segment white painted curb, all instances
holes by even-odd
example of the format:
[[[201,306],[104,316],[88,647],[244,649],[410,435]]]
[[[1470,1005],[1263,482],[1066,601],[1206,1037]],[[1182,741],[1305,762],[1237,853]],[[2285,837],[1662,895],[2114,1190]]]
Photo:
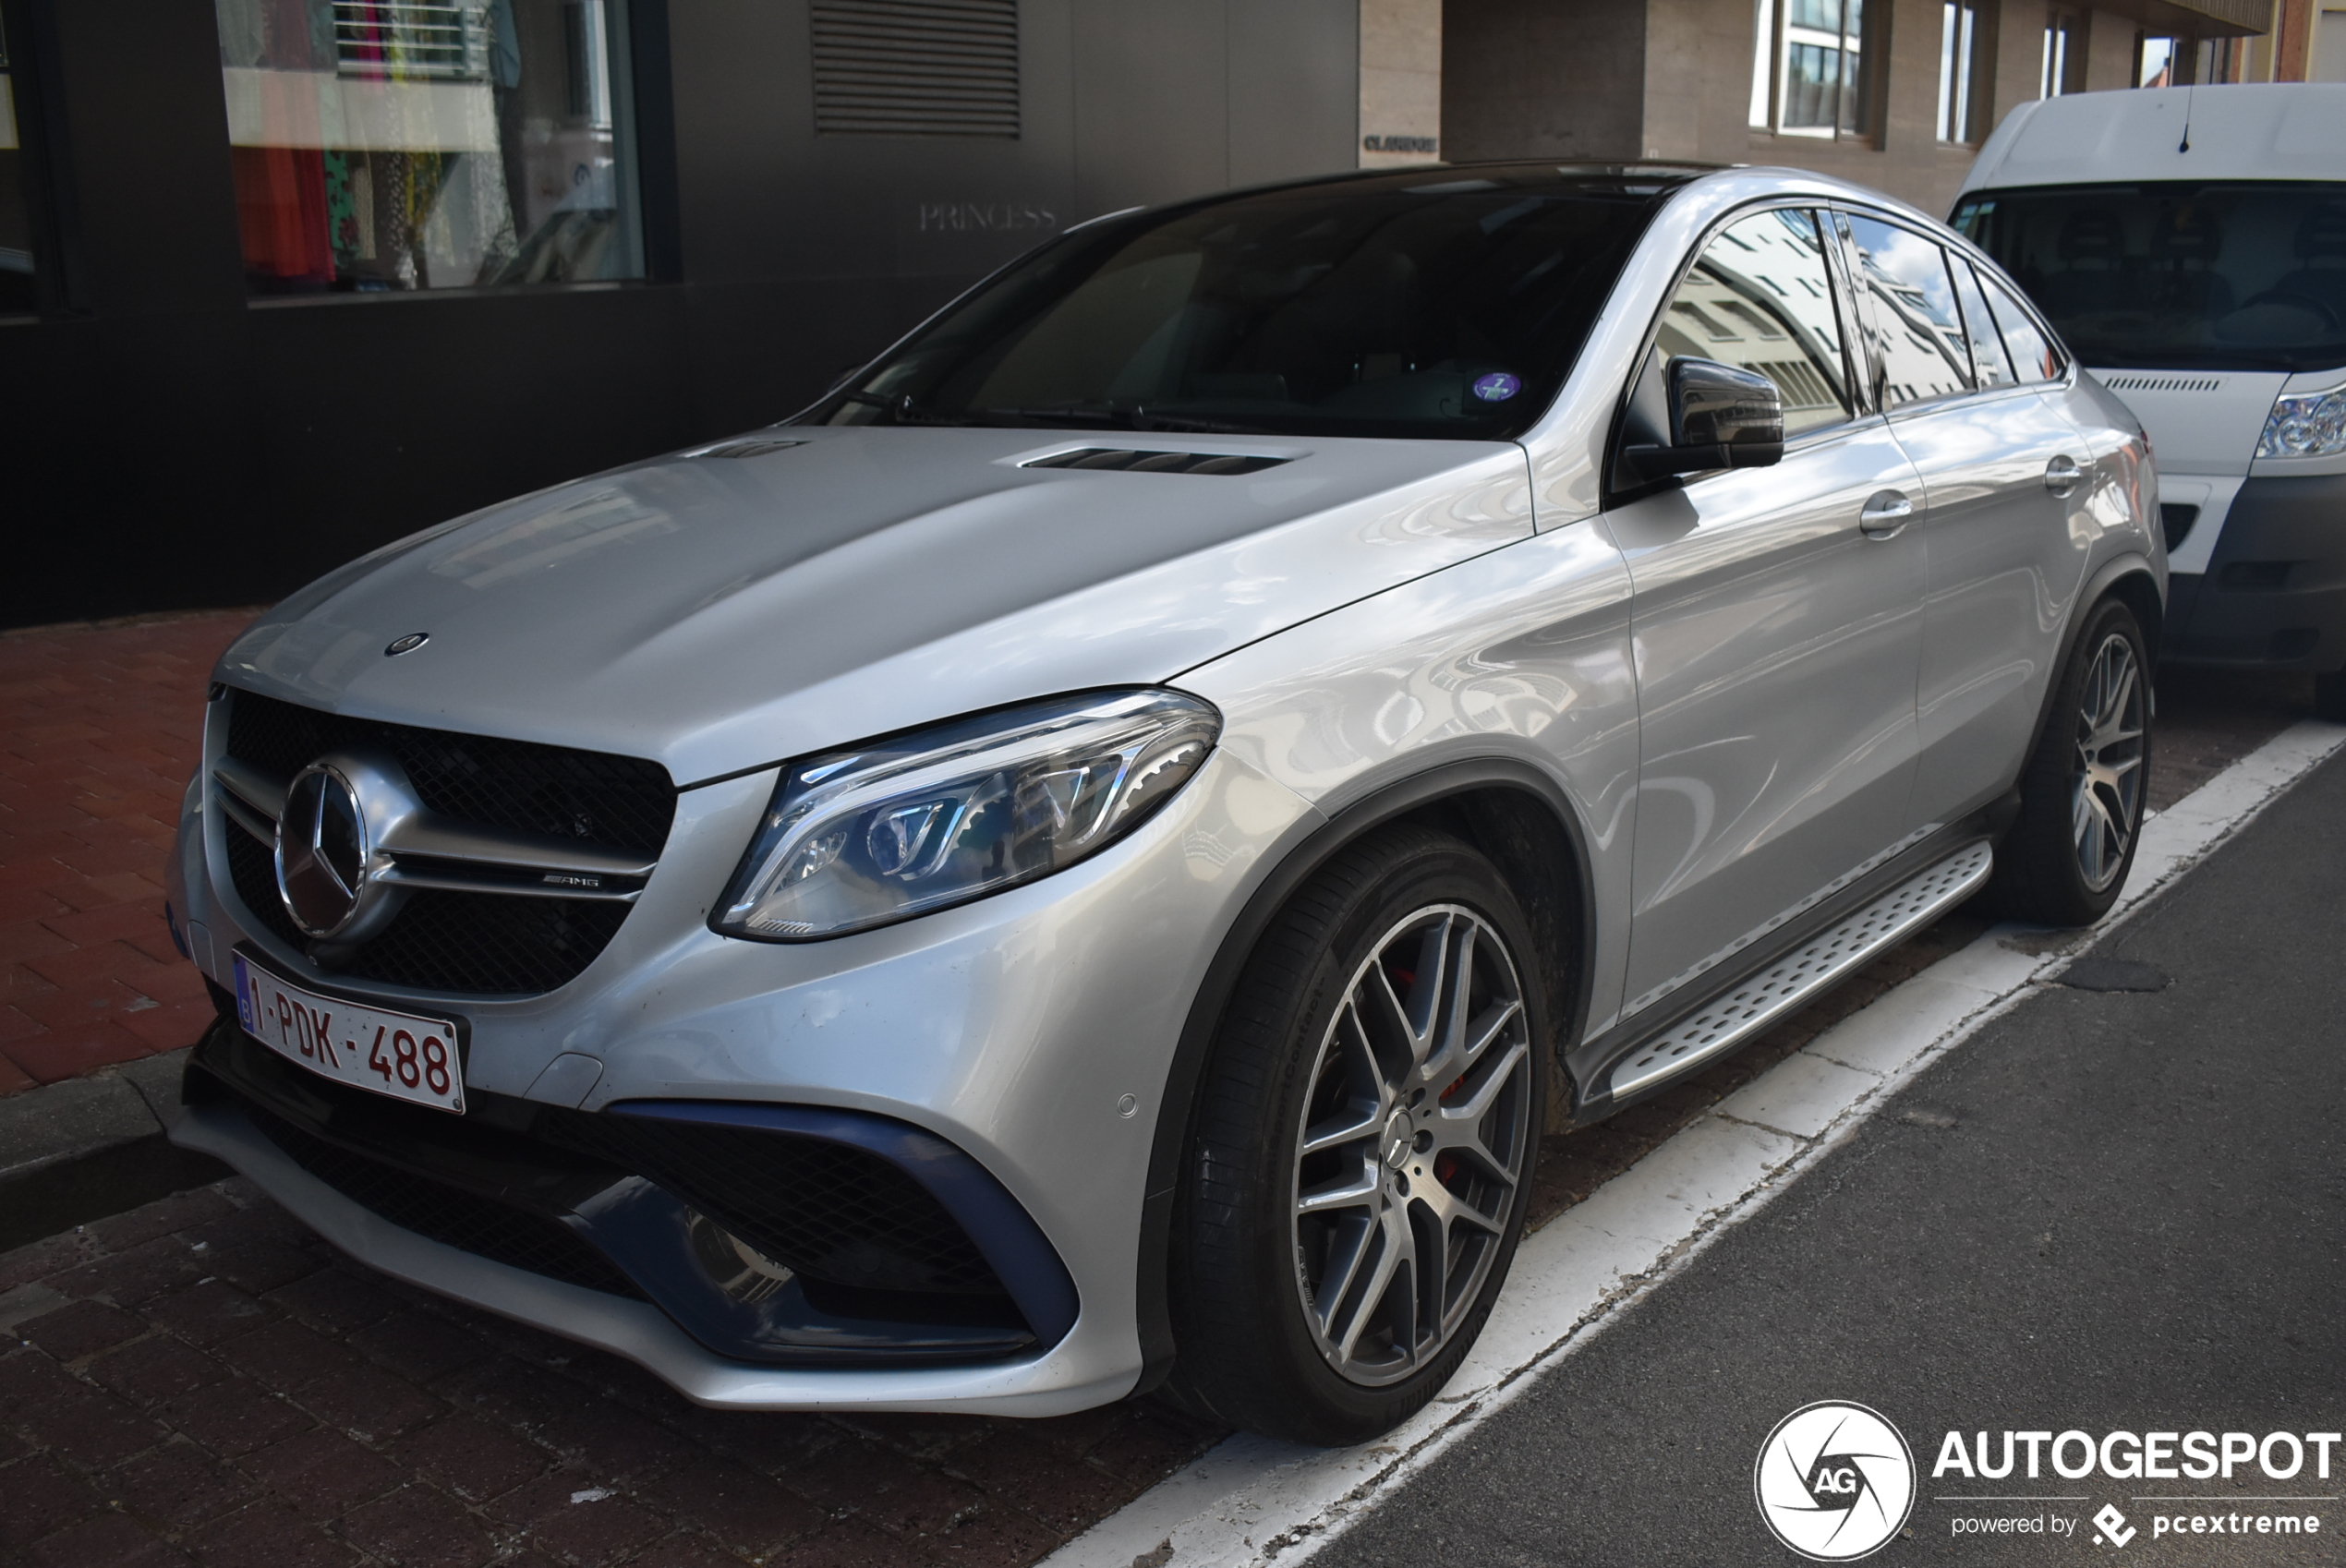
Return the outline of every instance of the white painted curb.
[[[1469,1358],[1428,1408],[1379,1442],[1352,1449],[1315,1450],[1240,1434],[1227,1440],[1045,1560],[1039,1568],[1237,1568],[1300,1562],[1375,1506],[1381,1497],[1531,1385],[1540,1371],[1575,1351],[1730,1226],[1749,1217],[1929,1063],[2013,1006],[2078,947],[2104,935],[2212,850],[2346,742],[2346,726],[2306,720],[2286,730],[2146,823],[2126,891],[2102,924],[2062,946],[2030,929],[2001,925],[1856,1012],[1735,1093],[1522,1242],[1503,1296]]]

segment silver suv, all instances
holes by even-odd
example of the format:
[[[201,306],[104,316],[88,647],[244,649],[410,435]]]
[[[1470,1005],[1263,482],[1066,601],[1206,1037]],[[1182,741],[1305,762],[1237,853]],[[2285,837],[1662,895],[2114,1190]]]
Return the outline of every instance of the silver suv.
[[[1447,168],[1292,184],[1103,219],[1070,231],[977,287],[792,421],[499,505],[366,556],[269,612],[221,661],[174,865],[173,916],[223,1011],[190,1067],[178,1142],[222,1155],[349,1253],[393,1275],[630,1357],[710,1405],[1062,1413],[1166,1384],[1192,1407],[1262,1431],[1323,1443],[1374,1435],[1426,1402],[1471,1345],[1508,1272],[1542,1133],[1597,1121],[1714,1059],[1954,903],[1986,888],[2028,920],[2090,923],[2125,878],[2144,810],[2148,667],[2166,586],[2146,442],[1980,251],[1931,220],[1861,189],[1787,171],[1537,164]]]

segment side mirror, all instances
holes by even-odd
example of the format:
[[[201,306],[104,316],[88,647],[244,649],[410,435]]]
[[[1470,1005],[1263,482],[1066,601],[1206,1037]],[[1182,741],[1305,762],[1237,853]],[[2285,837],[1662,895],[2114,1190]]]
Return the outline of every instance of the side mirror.
[[[1650,477],[1724,468],[1773,465],[1783,458],[1784,436],[1781,393],[1775,383],[1761,374],[1717,362],[1680,356],[1667,366],[1667,391],[1672,442],[1671,446],[1632,445],[1623,453]]]

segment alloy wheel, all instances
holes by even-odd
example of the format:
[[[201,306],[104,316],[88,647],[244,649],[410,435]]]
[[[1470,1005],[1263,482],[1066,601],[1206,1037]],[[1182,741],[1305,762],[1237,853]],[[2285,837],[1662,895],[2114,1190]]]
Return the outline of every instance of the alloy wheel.
[[[2139,819],[2144,782],[2145,696],[2140,666],[2131,639],[2112,632],[2097,651],[2083,685],[2077,718],[2077,766],[2073,786],[2073,832],[2079,870],[2089,891],[2098,892],[2110,886],[2124,867]]]
[[[1530,1031],[1516,962],[1496,930],[1470,909],[1447,903],[1420,909],[1389,928],[1357,971],[1319,1046],[1299,1128],[1292,1206],[1296,1278],[1307,1321],[1325,1359],[1345,1379],[1372,1387],[1399,1381],[1437,1356],[1465,1321],[1500,1252],[1535,1136]]]

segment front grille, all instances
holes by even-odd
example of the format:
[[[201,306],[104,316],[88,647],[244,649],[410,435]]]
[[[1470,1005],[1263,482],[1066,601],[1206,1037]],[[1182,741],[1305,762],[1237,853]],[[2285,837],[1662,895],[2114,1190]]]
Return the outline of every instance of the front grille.
[[[935,1196],[898,1166],[860,1148],[785,1133],[608,1113],[558,1112],[540,1116],[540,1131],[581,1152],[642,1174],[803,1275],[857,1289],[1001,1297],[1005,1289],[986,1258]]]
[[[641,759],[331,715],[243,691],[230,697],[228,754],[269,774],[286,778],[333,749],[367,745],[386,750],[400,762],[423,805],[451,819],[501,829],[557,835],[650,857],[660,852],[672,823],[676,792],[662,766]],[[415,892],[386,929],[353,952],[337,953],[332,969],[340,976],[458,995],[530,995],[558,988],[584,971],[614,937],[632,905],[615,900],[552,899],[432,889]],[[229,875],[238,897],[261,928],[295,951],[311,954],[315,946],[294,926],[278,894],[272,850],[232,824],[224,828]]]
[[[475,1255],[586,1288],[642,1299],[642,1294],[623,1272],[558,1220],[530,1212],[388,1165],[312,1135],[247,1099],[245,1112],[272,1140],[307,1172],[393,1224]]]
[[[423,804],[437,814],[482,826],[576,838],[648,856],[658,855],[672,825],[676,792],[664,767],[647,760],[333,715],[239,690],[230,699],[228,754],[285,778],[335,748],[370,743],[389,751],[401,764]]]

